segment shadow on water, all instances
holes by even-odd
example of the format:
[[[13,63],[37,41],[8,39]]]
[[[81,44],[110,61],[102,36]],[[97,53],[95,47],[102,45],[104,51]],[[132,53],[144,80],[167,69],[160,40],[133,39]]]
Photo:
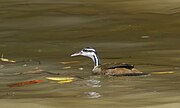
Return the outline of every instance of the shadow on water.
[[[180,107],[179,79],[180,73],[180,57],[179,40],[180,9],[178,0],[169,0],[159,1],[153,0],[149,1],[141,0],[115,0],[111,1],[107,0],[96,0],[86,1],[78,0],[74,1],[70,0],[66,1],[62,0],[33,0],[29,1],[23,0],[0,0],[0,51],[6,58],[15,60],[15,63],[0,62],[0,103],[2,108],[12,108],[16,107],[21,108],[27,107],[40,108],[50,108],[69,107],[78,108],[83,107],[92,108],[96,107],[100,108],[109,107],[120,108],[118,107],[129,108],[162,108],[167,107],[176,108]],[[92,64],[90,60],[83,57],[70,58],[70,55],[75,52],[86,46],[91,46],[96,48],[103,63],[114,62],[122,62],[134,64],[136,68],[140,69],[144,72],[170,72],[167,74],[153,74],[149,76],[133,77],[114,77],[94,76],[91,74]],[[77,79],[71,83],[61,84],[47,80],[46,77],[74,77]],[[26,85],[18,87],[8,87],[9,84],[26,81],[35,80],[37,79],[43,80],[44,82],[30,85]],[[62,64],[60,63],[69,61],[80,61],[73,64]]]

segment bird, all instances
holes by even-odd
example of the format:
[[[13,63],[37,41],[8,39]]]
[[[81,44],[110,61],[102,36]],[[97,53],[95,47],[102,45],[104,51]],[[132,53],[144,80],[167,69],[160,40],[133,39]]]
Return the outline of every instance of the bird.
[[[79,52],[75,53],[74,52],[71,56],[71,57],[78,56],[83,56],[91,58],[94,63],[94,67],[92,71],[93,74],[97,75],[114,76],[135,76],[145,75],[149,74],[147,73],[142,72],[137,69],[134,68],[134,65],[129,64],[125,63],[110,63],[102,64],[101,66],[100,60],[95,49],[91,47],[86,47],[84,48]]]

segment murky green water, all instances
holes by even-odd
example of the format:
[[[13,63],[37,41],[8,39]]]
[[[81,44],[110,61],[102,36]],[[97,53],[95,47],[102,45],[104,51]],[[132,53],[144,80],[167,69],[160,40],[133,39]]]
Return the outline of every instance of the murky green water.
[[[4,57],[18,61],[17,63],[5,63],[1,62],[0,71],[0,104],[2,108],[31,108],[85,108],[105,108],[103,107],[113,108],[180,108],[180,72],[180,42],[180,34],[179,30],[180,24],[180,1],[176,0],[167,0],[159,1],[153,0],[149,1],[145,0],[93,0],[89,1],[79,0],[75,1],[71,0],[0,0],[0,52],[4,54]],[[96,48],[103,63],[112,62],[124,62],[134,64],[140,70],[145,72],[166,71],[173,71],[173,74],[166,74],[137,77],[114,77],[109,78],[100,76],[91,76],[92,62],[88,59],[81,57],[70,58],[70,54],[75,52],[86,46],[91,46]],[[53,83],[45,79],[50,76],[75,76],[82,77],[72,83],[62,84]],[[18,87],[8,87],[7,84],[24,81],[33,80],[40,79],[45,81],[42,83]],[[35,69],[37,68],[54,73],[58,73],[61,75],[53,75],[45,72],[36,74],[26,73]],[[80,61],[80,63],[64,65],[59,63],[63,61]],[[62,69],[70,65],[71,69]],[[26,74],[16,75],[19,73],[24,73]],[[84,70],[77,69],[82,67]],[[41,61],[40,65],[37,61]]]

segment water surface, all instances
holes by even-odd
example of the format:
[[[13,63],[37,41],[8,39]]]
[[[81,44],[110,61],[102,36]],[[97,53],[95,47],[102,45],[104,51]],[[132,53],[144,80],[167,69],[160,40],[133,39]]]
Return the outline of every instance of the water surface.
[[[38,108],[97,108],[111,107],[116,108],[162,108],[166,107],[173,108],[180,108],[180,89],[179,82],[180,54],[179,43],[180,9],[178,0],[167,0],[159,1],[153,0],[149,1],[143,0],[115,0],[111,1],[107,0],[93,0],[89,1],[79,0],[74,1],[70,0],[7,0],[0,0],[0,52],[4,54],[4,57],[18,61],[17,63],[5,63],[1,62],[0,71],[0,103],[2,108],[31,108],[29,107]],[[172,71],[174,74],[166,74],[137,77],[113,77],[93,76],[91,72],[93,65],[90,60],[83,57],[70,58],[71,54],[86,46],[91,46],[96,48],[103,63],[112,62],[124,62],[134,64],[140,70],[145,72]],[[55,77],[60,76],[78,76],[78,79],[72,83],[62,84],[53,83],[45,79],[45,78],[51,76]],[[43,79],[45,82],[37,84],[11,88],[6,85],[23,81],[33,80],[35,79]],[[26,73],[36,69],[41,69],[53,73],[58,73],[59,75],[50,74],[45,72],[36,74]],[[80,63],[64,65],[59,63],[63,61],[80,61]],[[70,65],[71,69],[62,69]],[[83,71],[78,69],[83,67]]]

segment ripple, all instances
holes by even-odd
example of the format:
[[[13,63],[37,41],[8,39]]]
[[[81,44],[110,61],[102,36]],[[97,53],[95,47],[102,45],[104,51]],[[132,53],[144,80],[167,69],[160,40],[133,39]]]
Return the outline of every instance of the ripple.
[[[86,85],[92,87],[101,87],[100,83],[99,85],[100,81],[99,80],[89,79],[91,80],[86,80]]]
[[[86,94],[88,98],[98,98],[102,96],[100,93],[96,92],[85,92],[85,94]]]

